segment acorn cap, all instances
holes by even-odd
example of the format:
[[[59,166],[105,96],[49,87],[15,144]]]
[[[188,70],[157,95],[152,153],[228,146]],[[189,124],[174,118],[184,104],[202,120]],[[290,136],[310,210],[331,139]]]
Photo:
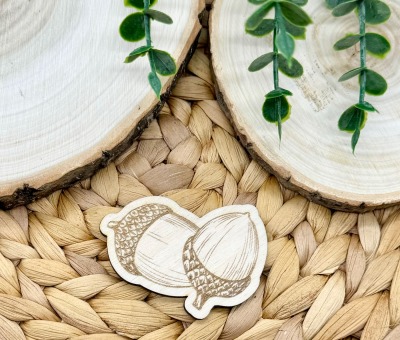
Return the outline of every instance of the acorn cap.
[[[125,270],[133,274],[139,274],[134,262],[134,256],[136,251],[137,245],[143,234],[151,225],[154,221],[171,212],[170,208],[164,205],[156,204],[146,204],[130,211],[124,218],[117,222],[113,221],[107,225],[114,230],[115,236],[115,248],[118,260]]]
[[[193,237],[188,239],[185,245],[183,257],[184,267],[189,280],[196,291],[197,296],[193,304],[197,309],[201,309],[207,300],[213,297],[225,297],[227,298],[236,296],[242,292],[247,288],[251,281],[250,277],[247,277],[241,280],[226,280],[216,276],[207,270],[207,269],[199,260],[193,248]]]

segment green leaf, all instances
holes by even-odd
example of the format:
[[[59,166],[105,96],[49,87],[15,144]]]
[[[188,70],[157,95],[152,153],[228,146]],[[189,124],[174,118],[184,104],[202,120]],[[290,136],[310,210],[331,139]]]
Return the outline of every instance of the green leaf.
[[[133,42],[138,41],[144,38],[145,36],[144,17],[144,13],[137,12],[126,17],[121,24],[119,30],[122,38],[127,41]]]
[[[328,7],[332,9],[340,4],[350,1],[351,0],[325,0],[326,3]]]
[[[358,4],[358,1],[356,0],[352,0],[340,4],[333,9],[332,14],[337,17],[343,16],[348,14],[352,12],[353,10],[357,8]]]
[[[249,2],[249,3],[257,5],[264,3],[269,0],[248,0]]]
[[[345,81],[350,79],[358,75],[363,71],[367,69],[364,67],[360,67],[349,71],[344,74],[339,78],[339,82]]]
[[[356,35],[349,35],[344,38],[341,39],[335,43],[334,48],[336,50],[343,50],[348,48],[356,44],[360,41],[361,37],[362,36],[358,34]]]
[[[125,6],[130,7],[134,7],[138,9],[144,9],[144,1],[142,0],[124,0],[124,2]],[[157,1],[158,0],[150,0],[150,7],[154,5]]]
[[[379,57],[383,57],[390,51],[391,47],[390,43],[389,42],[386,38],[379,34],[373,33],[366,33],[366,45],[367,51],[375,56]]]
[[[137,48],[128,55],[130,56],[139,55],[141,56],[146,54],[146,52],[147,52],[153,48],[152,46],[142,46],[138,48]]]
[[[278,124],[278,130],[279,138],[281,141],[282,131],[282,123],[287,120],[290,116],[290,106],[285,96],[279,96],[281,97],[270,98],[266,98],[262,108],[263,116],[269,122]]]
[[[274,29],[275,24],[274,20],[270,19],[264,19],[264,21],[263,19],[258,27],[257,25],[257,28],[253,30],[247,30],[246,28],[246,32],[254,36],[261,37],[266,35],[273,31]]]
[[[357,129],[361,129],[365,124],[367,116],[364,111],[354,106],[352,106],[346,110],[341,116],[338,123],[338,126],[340,130],[348,132],[353,132],[357,130]]]
[[[126,57],[124,61],[124,63],[131,63],[140,57],[140,55],[136,55],[130,56],[130,55]]]
[[[161,82],[156,73],[150,72],[148,76],[148,79],[151,87],[157,96],[159,98],[160,98],[161,90],[162,87]]]
[[[295,46],[295,42],[293,37],[284,30],[280,29],[277,35],[276,36],[276,46],[283,56],[288,62],[290,64],[294,52]]]
[[[246,30],[255,30],[261,23],[264,18],[268,13],[270,11],[274,4],[274,2],[270,0],[269,0],[265,3],[250,16],[247,20],[245,24]]]
[[[306,30],[305,27],[297,26],[293,24],[289,21],[287,19],[283,18],[284,24],[287,32],[297,39],[305,39],[305,34]]]
[[[338,126],[340,130],[348,132],[353,133],[351,144],[354,155],[355,148],[358,142],[360,136],[360,132],[364,127],[366,123],[368,115],[364,110],[360,109],[355,106],[352,106],[345,111],[341,116],[338,123]]]
[[[174,60],[170,54],[164,51],[159,50],[155,49],[151,49],[153,50],[149,51],[150,54],[155,66],[156,70],[157,73],[163,76],[168,76],[176,73],[176,65]]]
[[[146,55],[148,51],[152,49],[152,46],[144,46],[140,47],[131,52],[128,57],[127,56],[124,62],[126,63],[130,63],[137,59],[139,57],[144,56]]]
[[[384,22],[388,20],[391,14],[391,11],[388,5],[381,1],[375,0],[365,0],[366,14],[366,22],[370,24],[379,24]]]
[[[272,52],[262,55],[253,61],[250,65],[248,69],[251,72],[255,72],[260,70],[265,67],[270,63],[272,62],[275,54],[274,52]]]
[[[160,22],[166,24],[172,24],[173,22],[172,18],[166,14],[157,10],[149,9],[142,12],[145,14],[152,18],[152,19]]]
[[[359,139],[360,135],[360,130],[358,129],[353,133],[351,143],[353,155],[355,153],[355,149]]]
[[[292,92],[291,92],[287,90],[282,88],[278,88],[278,89],[270,91],[265,97],[269,99],[274,98],[280,97],[283,96],[291,96],[293,95]]]
[[[282,10],[282,13],[286,19],[295,25],[300,26],[306,26],[312,23],[311,19],[308,15],[302,8],[292,2],[284,1],[279,2],[279,3]]]
[[[367,111],[370,112],[380,112],[368,102],[363,101],[365,102],[363,103],[359,103],[355,105],[355,107],[361,110]]]
[[[264,118],[269,122],[274,123],[278,123],[279,119],[283,122],[289,118],[290,114],[290,106],[285,96],[280,97],[270,98],[266,98],[265,102],[264,102],[262,110]],[[280,104],[280,111],[277,111],[277,108]]]
[[[292,58],[290,67],[287,61],[282,55],[278,55],[278,66],[280,71],[289,77],[293,78],[297,78],[302,76],[303,74],[303,68],[301,64],[299,63],[297,59],[293,58]]]
[[[299,6],[303,6],[307,4],[308,2],[308,0],[286,0],[293,3]]]
[[[366,92],[371,95],[379,96],[384,94],[386,91],[388,86],[386,80],[379,74],[378,73],[368,69],[369,70],[365,70],[366,74]]]

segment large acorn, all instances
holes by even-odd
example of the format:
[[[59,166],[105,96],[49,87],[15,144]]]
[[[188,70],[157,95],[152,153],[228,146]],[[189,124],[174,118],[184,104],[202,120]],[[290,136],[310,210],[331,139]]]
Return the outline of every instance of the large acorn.
[[[125,270],[131,274],[144,277],[148,280],[158,285],[165,287],[178,288],[191,287],[191,284],[185,272],[182,261],[182,255],[186,240],[194,235],[198,229],[195,224],[181,216],[173,212],[168,206],[160,204],[145,204],[132,210],[119,221],[112,221],[108,223],[108,227],[114,231],[115,250],[118,261]]]
[[[214,297],[230,298],[236,296],[245,290],[249,285],[251,281],[251,274],[256,264],[258,253],[259,242],[256,228],[248,213],[227,213],[211,220],[199,229],[196,234],[188,239],[184,248],[183,258],[184,268],[189,279],[196,291],[197,296],[193,304],[198,310],[202,308],[207,300]]]

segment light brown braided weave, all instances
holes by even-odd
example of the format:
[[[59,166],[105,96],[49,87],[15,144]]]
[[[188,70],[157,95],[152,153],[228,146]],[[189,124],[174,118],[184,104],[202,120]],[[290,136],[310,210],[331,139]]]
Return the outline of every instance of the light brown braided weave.
[[[135,144],[115,163],[100,171],[92,178],[62,192],[57,192],[28,206],[0,212],[0,339],[14,340],[25,339],[144,339],[197,339],[206,340],[249,339],[400,339],[400,209],[396,207],[360,215],[331,211],[280,187],[276,179],[251,160],[234,136],[234,131],[215,100],[208,57],[203,52],[207,39],[207,30],[203,29],[199,47],[190,64],[188,75],[179,81],[168,104]],[[104,236],[99,232],[99,223],[106,214],[117,212],[130,201],[149,195],[165,195],[199,216],[221,206],[235,204],[253,204],[258,208],[269,236],[269,251],[262,282],[255,295],[243,304],[232,309],[215,308],[206,320],[196,321],[184,311],[183,298],[165,297],[124,282],[113,271],[108,258]]]

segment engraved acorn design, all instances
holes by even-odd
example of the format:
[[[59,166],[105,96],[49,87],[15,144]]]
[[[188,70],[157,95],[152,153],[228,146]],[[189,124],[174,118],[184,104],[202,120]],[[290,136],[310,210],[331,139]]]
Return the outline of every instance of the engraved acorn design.
[[[245,290],[251,282],[250,275],[252,273],[257,260],[258,248],[259,243],[256,229],[248,213],[230,213],[218,217],[205,224],[194,236],[189,238],[186,243],[183,255],[184,267],[188,277],[196,291],[197,296],[193,304],[197,309],[201,309],[207,300],[213,297],[220,297],[227,298],[236,296]],[[239,234],[241,237],[241,242],[232,242]]]
[[[267,245],[264,225],[255,207],[249,206],[230,206],[214,210],[201,218],[182,208],[170,199],[163,197],[145,197],[129,204],[118,213],[107,215],[101,223],[100,229],[107,237],[108,251],[111,263],[118,274],[127,281],[143,286],[157,293],[173,296],[187,296],[185,307],[189,313],[198,318],[205,318],[215,305],[234,306],[248,299],[259,285],[259,278],[264,267]]]
[[[115,234],[115,251],[119,262],[125,270],[132,274],[146,277],[149,280],[157,284],[168,287],[190,287],[191,285],[186,275],[182,262],[182,254],[185,243],[188,238],[195,234],[198,228],[191,222],[175,213],[168,207],[164,205],[154,204],[147,204],[132,210],[119,222],[112,221],[107,226],[113,229]]]

